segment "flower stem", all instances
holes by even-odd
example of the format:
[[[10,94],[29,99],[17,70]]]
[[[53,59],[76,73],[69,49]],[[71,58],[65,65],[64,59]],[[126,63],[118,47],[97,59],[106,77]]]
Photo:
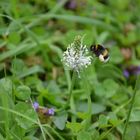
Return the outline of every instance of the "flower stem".
[[[64,110],[69,108],[69,105],[71,109],[76,107],[72,107],[74,106],[74,102],[72,93],[75,83],[76,77],[76,73],[77,72],[73,71],[72,77],[69,88],[68,93],[69,93],[68,98],[68,99],[67,103],[60,109],[56,111],[59,112],[64,111]]]
[[[127,129],[128,125],[130,116],[131,114],[132,109],[135,99],[135,98],[137,91],[137,86],[139,82],[139,78],[140,79],[139,77],[136,81],[136,83],[134,91],[131,102],[128,114],[127,116],[125,125],[124,130],[122,136],[122,140],[126,139],[125,138],[125,136]]]
[[[85,71],[84,71],[83,75],[83,79],[85,82],[85,87],[87,94],[87,99],[88,109],[87,114],[88,112],[88,119],[87,117],[85,128],[87,129],[89,126],[91,119],[92,109],[92,105],[91,96],[90,89],[89,84],[90,86],[89,82],[88,77]]]
[[[69,94],[68,103],[70,106],[71,111],[74,112],[76,111],[75,108],[74,98],[72,93],[74,92],[72,92],[75,84],[76,77],[76,73],[74,70],[72,76],[71,85],[69,90]],[[76,121],[75,116],[72,116],[72,122],[75,122]]]
[[[71,83],[69,90],[69,94],[68,103],[70,103],[70,101],[72,94],[73,89],[75,84],[76,77],[76,73],[77,72],[73,71]]]

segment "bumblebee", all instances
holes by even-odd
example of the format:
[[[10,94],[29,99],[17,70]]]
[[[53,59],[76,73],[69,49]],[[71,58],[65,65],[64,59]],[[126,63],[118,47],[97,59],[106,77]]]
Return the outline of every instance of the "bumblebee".
[[[109,53],[108,49],[103,46],[99,44],[95,45],[91,45],[90,49],[96,56],[97,57],[98,57],[101,62],[107,62],[109,59]]]

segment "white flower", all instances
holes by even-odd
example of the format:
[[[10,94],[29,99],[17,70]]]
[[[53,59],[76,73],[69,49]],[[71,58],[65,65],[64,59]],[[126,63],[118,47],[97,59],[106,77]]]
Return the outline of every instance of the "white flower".
[[[78,41],[78,43],[76,42],[75,44],[75,42],[69,45],[67,49],[63,54],[63,56],[62,60],[65,66],[72,70],[73,70],[79,73],[80,70],[87,67],[87,66],[91,64],[91,61],[92,57],[90,56],[88,56],[88,49],[87,49],[85,44],[84,46],[80,40],[80,44]]]

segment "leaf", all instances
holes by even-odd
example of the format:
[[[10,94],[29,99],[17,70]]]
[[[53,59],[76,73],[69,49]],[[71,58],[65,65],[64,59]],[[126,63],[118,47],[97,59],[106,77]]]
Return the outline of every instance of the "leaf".
[[[109,117],[108,121],[114,126],[116,126],[121,123],[121,120],[118,119],[115,113],[111,112],[110,111],[108,115],[109,115],[108,119]]]
[[[39,140],[39,139],[33,136],[27,136],[22,139],[24,140]]]
[[[133,109],[131,113],[129,121],[132,122],[139,122],[140,120],[140,110]]]
[[[18,125],[17,124],[16,122],[13,126],[12,124],[11,134],[15,134],[13,136],[15,137],[12,139],[17,139],[17,137],[22,138],[23,138],[26,132],[26,130],[22,128]],[[15,121],[14,120],[14,122],[15,122]]]
[[[109,32],[105,31],[106,32],[102,32],[100,35],[99,37],[98,35],[97,42],[99,44],[105,43],[104,42],[107,38],[109,36]]]
[[[4,78],[0,80],[0,107],[4,107],[6,109],[12,109],[14,105],[12,98],[13,97],[12,94],[13,85],[12,81],[8,78]],[[6,125],[8,129],[9,126],[10,128],[13,122],[13,118],[11,113],[5,110],[1,110],[0,116],[0,120],[6,124],[4,125]]]
[[[111,97],[115,94],[119,87],[119,85],[117,83],[110,79],[108,79],[103,82],[104,91],[106,92],[106,96],[107,98]]]
[[[16,89],[16,95],[19,99],[24,100],[29,100],[30,99],[31,91],[29,87],[22,85],[20,87],[19,85]]]
[[[32,74],[39,73],[44,73],[44,69],[41,67],[37,65],[32,67],[31,67],[27,69],[23,72],[18,74],[19,79],[20,78],[23,78]]]
[[[91,133],[90,132],[82,131],[80,132],[79,132],[77,136],[77,140],[92,140]]]
[[[98,130],[94,129],[92,131],[92,137],[96,140],[98,140],[100,135]]]
[[[12,66],[11,70],[13,74],[17,75],[25,71],[26,69],[26,67],[23,60],[19,59],[17,59],[17,58],[12,61]]]
[[[20,102],[19,103],[15,105],[15,109],[16,111],[21,113],[25,116],[30,118],[36,121],[37,121],[37,115],[33,108],[31,107],[32,106],[26,103]],[[19,116],[15,116],[15,119],[19,126],[25,129],[27,129],[31,128],[34,123],[33,122],[29,120]]]
[[[129,32],[128,32],[127,37],[125,37],[125,39],[124,44],[127,45],[132,44],[137,41],[137,34],[133,31]]]
[[[140,123],[138,122],[132,122],[130,123],[129,123],[125,137],[125,140],[139,140],[140,138],[140,132],[139,134],[140,130],[139,132],[140,128]]]
[[[7,94],[12,95],[12,89],[13,85],[11,80],[8,78],[2,78],[4,79],[0,79],[0,94]]]
[[[135,90],[140,90],[140,76],[138,76],[136,81]]]
[[[110,50],[110,62],[117,64],[121,63],[123,60],[123,55],[121,53],[120,49],[118,47],[114,46],[115,47],[111,47]]]
[[[75,122],[67,122],[66,127],[70,129],[71,129],[72,132],[76,133],[80,131],[83,127],[81,123]]]
[[[102,82],[104,83],[96,83],[95,87],[94,85],[95,94],[98,96],[106,98],[109,98],[113,96],[119,88],[119,85],[114,81],[110,79],[107,79]]]
[[[58,94],[62,92],[61,91],[60,88],[56,82],[52,80],[52,81],[49,82],[47,87],[48,91],[54,94]]]
[[[89,18],[80,16],[66,15],[61,15],[53,14],[49,14],[48,17],[45,15],[44,14],[44,18],[54,18],[68,21],[72,22],[76,22],[86,24],[91,24],[95,26],[99,26],[100,28],[104,28],[112,31],[116,31],[116,28],[113,26],[109,25],[104,22],[103,22],[100,20]]]
[[[43,97],[49,101],[47,102],[49,102],[54,105],[56,106],[60,106],[58,107],[62,106],[63,103],[64,105],[64,100],[62,100],[61,95],[60,97],[61,92],[60,88],[56,82],[52,80],[53,81],[48,82],[48,84],[47,89],[44,89],[39,92],[41,93],[40,96],[37,98],[41,98],[39,99],[40,101],[42,97]]]
[[[17,44],[19,43],[21,38],[19,33],[15,32],[11,32],[13,33],[10,33],[9,38],[8,38],[10,43]]]
[[[140,45],[137,45],[136,50],[137,53],[139,58],[140,58]]]
[[[60,99],[60,94],[55,94],[57,93],[52,94],[54,93],[49,93],[47,89],[43,89],[40,93],[40,95],[38,97],[38,101],[43,102],[41,101],[43,98],[47,99],[48,102],[56,106],[61,107],[64,102],[62,99],[61,97]]]
[[[79,118],[83,119],[83,120],[88,118],[89,114],[84,112],[78,112],[77,115]]]
[[[140,106],[140,90],[137,90],[136,92],[135,101],[133,107],[134,108],[139,108]],[[133,91],[130,92],[133,93]]]
[[[125,1],[117,0],[115,1],[109,0],[109,4],[113,7],[112,8],[118,9],[120,11],[124,9],[128,6],[129,2],[129,0],[123,0]]]
[[[100,114],[99,119],[98,123],[99,121],[99,126],[100,128],[104,128],[108,126],[108,119],[105,115],[101,115]]]
[[[103,112],[105,110],[105,106],[102,105],[97,103],[92,103],[92,114],[97,114]],[[84,102],[80,102],[76,105],[78,106],[76,107],[78,111],[83,112],[87,112],[88,108],[88,104]]]
[[[29,47],[26,47],[30,44],[25,44],[17,47],[16,49],[12,49],[1,54],[0,57],[0,61],[1,61],[7,58],[21,54],[21,53],[29,51],[31,49],[35,48],[36,46],[36,45],[34,42],[32,45],[31,43]]]
[[[5,138],[1,135],[3,134],[0,134],[0,138],[1,140],[5,140]]]
[[[119,79],[123,81],[125,81],[123,74],[121,69],[120,69],[114,65],[109,63],[110,64],[102,64],[102,66],[99,62],[99,65],[97,62],[96,66],[98,77],[99,78],[102,80],[102,79],[111,78],[109,79],[114,79],[118,80]]]
[[[59,116],[54,117],[54,120],[53,121],[55,125],[58,129],[62,130],[66,127],[65,126],[67,119],[68,115],[65,111],[64,113],[57,115]]]

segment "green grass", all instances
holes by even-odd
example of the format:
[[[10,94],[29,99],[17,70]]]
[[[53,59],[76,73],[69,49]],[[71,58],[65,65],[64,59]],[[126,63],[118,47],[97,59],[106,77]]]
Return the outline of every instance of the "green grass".
[[[75,0],[76,3],[71,3],[70,0],[60,0],[56,1],[52,0],[4,0],[0,2],[0,93],[0,140],[90,140],[114,140],[118,139],[129,140],[139,140],[140,136],[139,132],[140,128],[140,103],[139,78],[136,80],[140,72],[139,68],[140,66],[140,29],[139,19],[140,0],[133,1],[127,0],[106,1],[98,0]],[[74,39],[78,35],[84,36],[84,43],[89,50],[91,44],[97,43],[102,44],[109,49],[110,60],[106,63],[101,62],[91,53],[89,54],[93,56],[92,63],[89,67],[80,72],[80,79],[76,73],[73,78],[73,71],[66,68],[62,61],[63,53]],[[34,110],[32,106],[34,101],[38,102],[42,110],[44,107],[56,109],[54,116],[44,116],[42,112]],[[124,70],[127,70],[130,74],[127,79],[124,75]],[[70,2],[74,7],[70,7]]]

